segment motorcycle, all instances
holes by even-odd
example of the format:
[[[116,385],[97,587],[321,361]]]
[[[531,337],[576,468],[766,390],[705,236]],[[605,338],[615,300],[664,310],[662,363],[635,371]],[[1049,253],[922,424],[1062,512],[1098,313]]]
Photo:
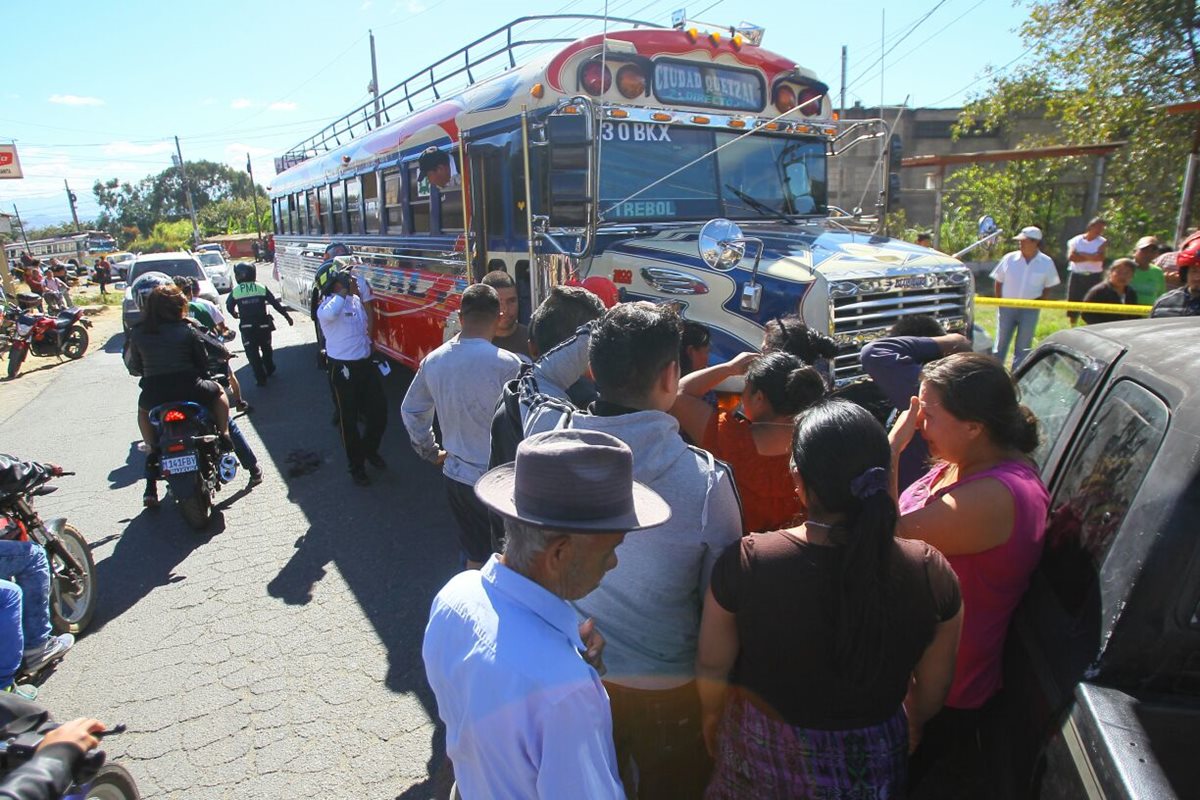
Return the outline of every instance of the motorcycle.
[[[7,375],[10,380],[15,379],[27,355],[31,352],[36,356],[65,358],[76,360],[85,355],[89,342],[89,329],[93,324],[83,317],[83,310],[78,308],[65,309],[52,316],[31,308],[22,308],[17,305],[11,304],[5,307],[4,317],[8,326],[9,359]]]
[[[49,604],[52,624],[56,632],[78,634],[86,628],[95,613],[97,602],[95,567],[88,543],[75,527],[61,517],[43,521],[32,505],[32,498],[51,494],[59,487],[47,485],[53,476],[47,475],[22,492],[0,497],[0,517],[7,517],[15,526],[17,540],[34,542],[46,550],[51,572],[51,590]],[[62,476],[74,475],[63,471]]]
[[[214,420],[206,407],[190,402],[170,402],[151,409],[149,413],[159,447],[157,466],[152,463],[159,480],[166,481],[186,522],[196,530],[205,529],[211,517],[214,497],[221,487],[235,479],[238,471],[238,461],[233,453],[221,451],[220,440]]]
[[[120,766],[106,763],[106,755],[103,750],[95,749],[85,754],[76,771],[73,782],[62,796],[63,800],[138,800],[141,796],[131,772]],[[0,773],[6,774],[31,760],[45,735],[59,726],[49,721],[49,714],[32,704],[21,704],[18,710],[28,714],[7,723],[0,731],[4,738],[0,743]],[[101,737],[119,734],[126,729],[123,724],[95,735]]]

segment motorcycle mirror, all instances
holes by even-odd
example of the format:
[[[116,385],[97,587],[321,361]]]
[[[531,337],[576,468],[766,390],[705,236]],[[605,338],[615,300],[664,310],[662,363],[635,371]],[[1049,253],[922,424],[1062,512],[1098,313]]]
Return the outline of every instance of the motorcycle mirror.
[[[996,233],[998,227],[994,219],[989,215],[983,215],[978,222],[978,235],[981,237],[986,237]]]

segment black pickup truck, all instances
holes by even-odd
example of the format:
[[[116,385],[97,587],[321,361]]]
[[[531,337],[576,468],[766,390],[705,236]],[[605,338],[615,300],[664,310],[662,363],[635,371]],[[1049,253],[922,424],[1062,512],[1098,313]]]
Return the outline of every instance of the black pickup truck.
[[[1117,322],[1053,334],[1027,361],[1017,376],[1024,401],[1038,414],[1045,439],[1035,455],[1052,498],[1043,559],[1010,630],[1005,656],[1005,690],[1000,707],[1004,769],[1002,795],[1021,798],[1200,798],[1200,318]]]

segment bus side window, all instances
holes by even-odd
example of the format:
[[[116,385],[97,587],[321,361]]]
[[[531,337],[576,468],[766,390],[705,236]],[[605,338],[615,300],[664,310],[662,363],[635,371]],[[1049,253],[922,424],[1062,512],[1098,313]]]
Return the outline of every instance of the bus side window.
[[[439,223],[440,233],[462,231],[464,226],[464,215],[461,189],[444,191],[438,189],[440,218]]]
[[[306,196],[306,192],[300,192],[295,195],[296,205],[296,233],[311,233],[307,226]]]
[[[380,234],[379,178],[379,173],[373,172],[360,177],[362,181],[362,192],[364,207],[365,234]]]
[[[272,201],[272,218],[274,233],[278,235],[283,233],[280,221],[280,212],[279,214],[280,199],[277,198]]]
[[[321,217],[321,207],[319,190],[313,189],[308,191],[308,200],[307,204],[308,220],[308,230],[310,234],[324,234],[323,220]]]
[[[340,180],[331,184],[332,200],[332,212],[333,220],[332,233],[339,234],[346,232],[346,225],[344,216],[345,208],[345,200],[344,185]]]
[[[411,232],[415,234],[432,232],[431,223],[431,188],[428,180],[417,180],[416,161],[408,168],[408,191],[411,227]]]
[[[348,225],[347,232],[353,234],[361,233],[362,213],[362,207],[361,203],[362,195],[360,177],[356,176],[345,180],[346,204],[348,215]]]
[[[403,222],[402,189],[403,177],[400,169],[393,169],[383,173],[384,197],[384,223],[386,232],[393,235],[404,233]]]

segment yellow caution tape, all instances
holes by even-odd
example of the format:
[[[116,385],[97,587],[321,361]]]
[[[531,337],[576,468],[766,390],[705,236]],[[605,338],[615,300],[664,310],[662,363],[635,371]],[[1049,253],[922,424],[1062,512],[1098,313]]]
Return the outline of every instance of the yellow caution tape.
[[[975,304],[982,306],[1047,309],[1144,317],[1150,314],[1153,306],[1139,305],[1076,302],[1003,298],[979,295],[975,299]]]

